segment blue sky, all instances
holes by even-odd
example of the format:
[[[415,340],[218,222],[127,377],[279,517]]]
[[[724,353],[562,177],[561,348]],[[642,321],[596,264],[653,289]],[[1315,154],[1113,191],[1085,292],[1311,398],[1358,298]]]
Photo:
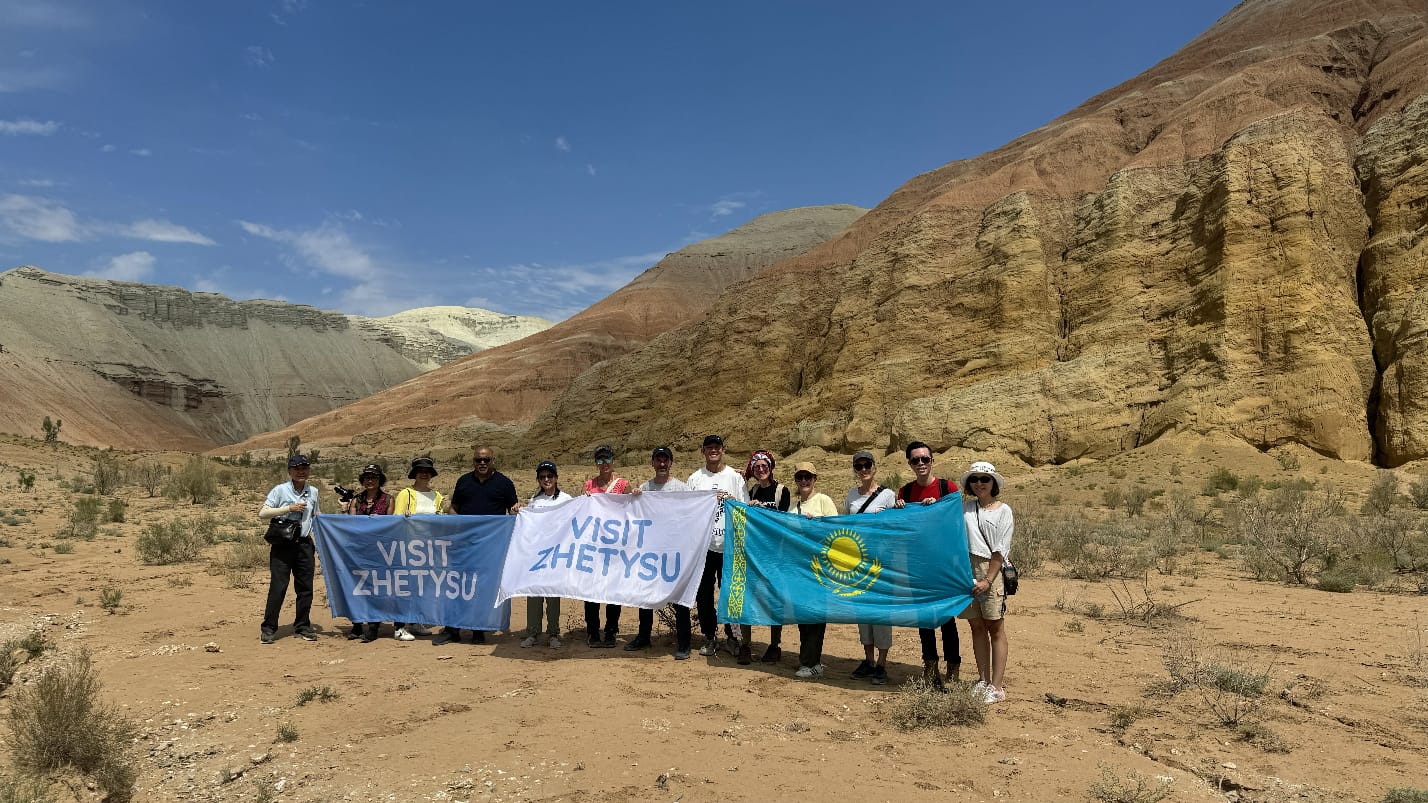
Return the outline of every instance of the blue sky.
[[[774,210],[831,202],[873,206],[914,175],[989,150],[1039,126],[1173,53],[1233,6],[1232,0],[979,3],[930,2],[522,3],[452,2],[0,0],[0,269],[32,263],[53,271],[168,284],[244,298],[277,298],[371,316],[430,304],[463,304],[560,320],[604,296],[671,251]]]

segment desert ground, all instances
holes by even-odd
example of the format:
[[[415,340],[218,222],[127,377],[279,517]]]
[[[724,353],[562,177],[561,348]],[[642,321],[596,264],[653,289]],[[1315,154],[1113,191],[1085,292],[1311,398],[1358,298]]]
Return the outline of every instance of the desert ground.
[[[1191,540],[1173,563],[1131,578],[1075,579],[1053,559],[1028,572],[1009,609],[1008,701],[987,708],[985,723],[902,730],[893,724],[899,707],[926,698],[901,687],[922,673],[916,632],[896,630],[888,686],[848,678],[861,652],[853,626],[830,627],[822,681],[796,680],[797,628],[786,628],[782,662],[739,667],[729,653],[675,663],[672,634],[662,629],[650,652],[586,648],[579,602],[565,602],[566,647],[520,649],[520,634],[497,634],[486,645],[411,643],[347,641],[347,622],[330,617],[320,578],[313,617],[322,637],[313,644],[290,637],[291,600],[278,643],[263,647],[256,639],[268,573],[236,556],[259,540],[256,510],[281,469],[232,469],[214,502],[198,506],[126,483],[104,496],[127,501],[124,523],[101,523],[93,540],[65,537],[73,498],[92,474],[96,451],[3,435],[0,451],[0,641],[40,632],[52,648],[20,664],[0,711],[54,662],[88,649],[104,683],[103,695],[137,724],[135,800],[248,801],[419,801],[1110,800],[1379,801],[1391,787],[1428,788],[1428,600],[1399,575],[1347,594],[1253,579],[1234,545]],[[1299,476],[1344,487],[1354,511],[1376,475],[1372,466],[1324,459],[1305,449],[1287,460],[1232,442],[1168,438],[1111,460],[1033,469],[992,454],[1012,485],[1003,498],[1028,520],[1047,511],[1083,509],[1094,519],[1126,520],[1125,512],[1107,507],[1107,490],[1121,485],[1190,492],[1213,532],[1216,512],[1236,496],[1202,494],[1204,479],[1224,467],[1273,485]],[[151,523],[210,515],[217,541],[177,565],[144,565],[135,541]],[[1202,686],[1176,688],[1171,671],[1198,662],[1267,676],[1262,695],[1227,700],[1248,709],[1240,728],[1221,724],[1224,696]],[[844,456],[818,455],[821,489],[838,499],[849,482]],[[50,788],[56,800],[99,800],[101,791],[72,776]],[[323,457],[314,479],[351,471],[365,459]],[[937,456],[941,475],[956,476],[973,455],[956,451]],[[154,461],[180,467],[186,455],[121,453],[120,462]],[[0,774],[10,772],[10,729],[1,727]],[[506,467],[524,496],[533,490],[531,471]],[[634,635],[636,612],[625,610],[621,643]],[[964,677],[976,675],[963,627]],[[460,471],[445,469],[435,485],[448,491]],[[626,475],[643,480],[650,471],[633,464]],[[693,470],[693,455],[680,455],[677,469]],[[561,477],[571,487],[581,472],[570,467]],[[22,470],[35,474],[29,489],[17,480]],[[756,657],[768,637],[755,629]],[[393,469],[392,491],[407,482]],[[518,601],[512,623],[525,621]]]

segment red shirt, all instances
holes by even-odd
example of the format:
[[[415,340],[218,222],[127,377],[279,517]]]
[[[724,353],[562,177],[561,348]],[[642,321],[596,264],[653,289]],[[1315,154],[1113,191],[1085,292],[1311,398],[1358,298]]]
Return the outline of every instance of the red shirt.
[[[898,492],[898,497],[907,503],[918,503],[926,499],[936,500],[942,497],[940,478],[933,477],[928,486],[921,486],[914,480]],[[947,487],[947,496],[954,496],[960,492],[956,481],[945,480]]]

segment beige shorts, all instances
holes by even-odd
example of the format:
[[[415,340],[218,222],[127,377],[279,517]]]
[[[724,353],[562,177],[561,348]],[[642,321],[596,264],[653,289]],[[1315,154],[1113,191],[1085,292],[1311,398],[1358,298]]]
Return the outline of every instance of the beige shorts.
[[[1006,610],[1006,597],[1000,572],[998,572],[987,593],[973,598],[972,602],[958,617],[964,619],[1000,620],[1004,617]],[[974,579],[981,579],[986,576],[991,560],[974,555],[969,555]]]

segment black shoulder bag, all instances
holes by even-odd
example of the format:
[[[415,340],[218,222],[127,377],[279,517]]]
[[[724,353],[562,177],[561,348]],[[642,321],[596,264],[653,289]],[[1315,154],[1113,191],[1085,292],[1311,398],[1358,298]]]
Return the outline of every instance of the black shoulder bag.
[[[1004,556],[1001,568],[1001,574],[1003,581],[1005,594],[1011,596],[1017,593],[1019,582],[1019,573],[1015,566],[1010,560],[1008,556]],[[989,540],[982,530],[982,524],[980,516],[980,504],[975,502],[979,535],[987,546],[989,552],[995,552]]]
[[[266,531],[263,536],[265,541],[272,545],[291,545],[296,543],[301,533],[301,520],[294,520],[281,517],[275,517],[270,520]],[[307,491],[305,487],[302,498],[312,504],[307,498]]]

